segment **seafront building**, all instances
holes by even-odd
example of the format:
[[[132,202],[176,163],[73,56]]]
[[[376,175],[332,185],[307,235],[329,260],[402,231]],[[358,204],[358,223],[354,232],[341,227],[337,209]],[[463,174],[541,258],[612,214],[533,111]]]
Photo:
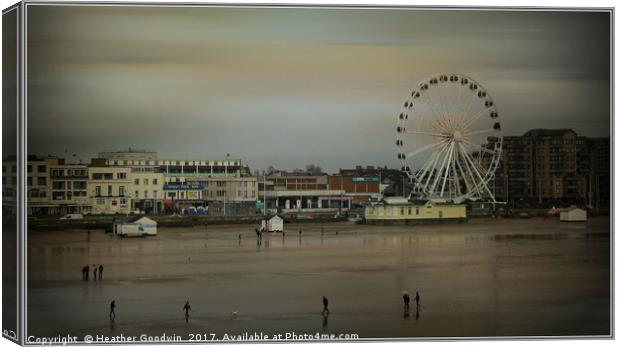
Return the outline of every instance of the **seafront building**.
[[[459,222],[464,221],[467,217],[465,204],[455,204],[437,203],[426,200],[411,200],[401,197],[388,197],[377,203],[373,203],[367,206],[364,211],[364,216],[367,224],[417,224],[454,221]]]
[[[324,174],[316,175],[311,175],[304,173],[276,171],[259,180],[259,200],[266,202],[266,210],[272,213],[295,214],[301,218],[313,218],[315,213],[334,213],[346,211],[351,208],[352,201],[352,197],[345,195],[344,189],[331,189],[329,185],[328,175]]]
[[[495,197],[499,201],[505,201],[512,204],[529,203],[569,202],[597,207],[609,206],[609,181],[610,165],[609,138],[590,138],[579,136],[572,129],[533,129],[520,136],[507,136],[503,138],[502,156],[494,180]]]
[[[27,211],[28,215],[60,215],[74,213],[110,214],[145,213],[183,213],[192,208],[203,208],[210,215],[229,216],[280,213],[294,215],[298,218],[313,218],[314,214],[334,215],[349,212],[360,214],[362,208],[380,201],[385,197],[410,197],[413,185],[401,170],[371,166],[342,169],[331,175],[320,173],[274,171],[268,174],[251,174],[250,169],[238,159],[211,160],[197,159],[190,160],[160,159],[156,151],[128,149],[129,150],[101,152],[88,163],[72,163],[55,156],[28,156],[26,165]],[[491,185],[497,200],[507,202],[511,206],[574,204],[604,209],[610,205],[610,137],[590,138],[579,136],[571,129],[533,129],[520,136],[507,136],[503,138],[503,148],[499,166]],[[14,210],[16,205],[17,169],[15,157],[8,157],[3,159],[3,209]]]

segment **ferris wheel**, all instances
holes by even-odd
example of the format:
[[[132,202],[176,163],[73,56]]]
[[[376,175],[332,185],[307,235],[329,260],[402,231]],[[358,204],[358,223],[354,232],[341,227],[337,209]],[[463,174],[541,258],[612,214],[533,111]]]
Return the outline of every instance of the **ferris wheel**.
[[[489,93],[482,85],[471,78],[460,74],[442,74],[424,79],[409,93],[403,104],[398,118],[396,130],[396,143],[398,151],[398,158],[402,164],[402,170],[406,173],[414,187],[414,192],[421,197],[436,201],[450,201],[458,203],[468,200],[489,200],[495,202],[491,181],[499,164],[502,146],[502,140],[500,120],[497,108]]]

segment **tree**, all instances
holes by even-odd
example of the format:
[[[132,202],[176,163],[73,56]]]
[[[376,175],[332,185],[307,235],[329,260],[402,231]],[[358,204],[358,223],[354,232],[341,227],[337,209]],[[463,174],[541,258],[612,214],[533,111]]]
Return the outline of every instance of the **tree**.
[[[313,164],[307,164],[305,168],[307,173],[311,175],[319,175],[323,174],[322,168],[320,166]]]

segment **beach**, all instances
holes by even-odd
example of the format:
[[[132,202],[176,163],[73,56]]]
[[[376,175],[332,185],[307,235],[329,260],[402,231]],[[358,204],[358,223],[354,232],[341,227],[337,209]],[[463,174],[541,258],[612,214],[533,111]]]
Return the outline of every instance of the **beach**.
[[[40,337],[70,334],[81,340],[85,336],[179,336],[183,341],[198,335],[202,339],[285,334],[352,334],[360,338],[402,338],[508,336],[598,336],[610,334],[610,234],[609,217],[597,217],[586,222],[568,223],[551,218],[513,219],[473,219],[464,224],[444,224],[417,226],[376,226],[341,223],[285,225],[285,233],[264,234],[262,244],[258,245],[254,225],[204,226],[177,228],[159,228],[157,237],[117,239],[101,230],[32,231],[28,233],[27,292],[27,335]],[[403,308],[402,290],[421,294],[419,311],[413,302],[408,311]],[[104,265],[103,280],[92,281],[92,266]],[[91,266],[90,281],[81,281],[81,268],[87,264]],[[189,323],[185,322],[183,307],[188,299],[192,308]],[[108,315],[111,300],[116,300],[116,318],[112,323]],[[329,316],[321,315],[323,295],[329,298]]]

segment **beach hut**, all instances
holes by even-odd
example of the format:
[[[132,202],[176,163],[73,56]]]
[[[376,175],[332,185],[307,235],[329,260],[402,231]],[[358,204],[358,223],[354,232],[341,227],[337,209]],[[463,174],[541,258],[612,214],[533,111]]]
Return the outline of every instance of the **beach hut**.
[[[137,216],[124,220],[114,221],[113,228],[114,234],[123,237],[149,236],[153,236],[157,235],[157,222],[147,217],[143,216]]]
[[[565,209],[560,212],[560,221],[587,221],[587,211],[583,209],[576,207],[570,207],[572,208]]]
[[[261,227],[263,231],[272,232],[283,232],[284,220],[280,217],[276,215],[276,216],[273,217],[267,220],[263,220],[261,223]]]

